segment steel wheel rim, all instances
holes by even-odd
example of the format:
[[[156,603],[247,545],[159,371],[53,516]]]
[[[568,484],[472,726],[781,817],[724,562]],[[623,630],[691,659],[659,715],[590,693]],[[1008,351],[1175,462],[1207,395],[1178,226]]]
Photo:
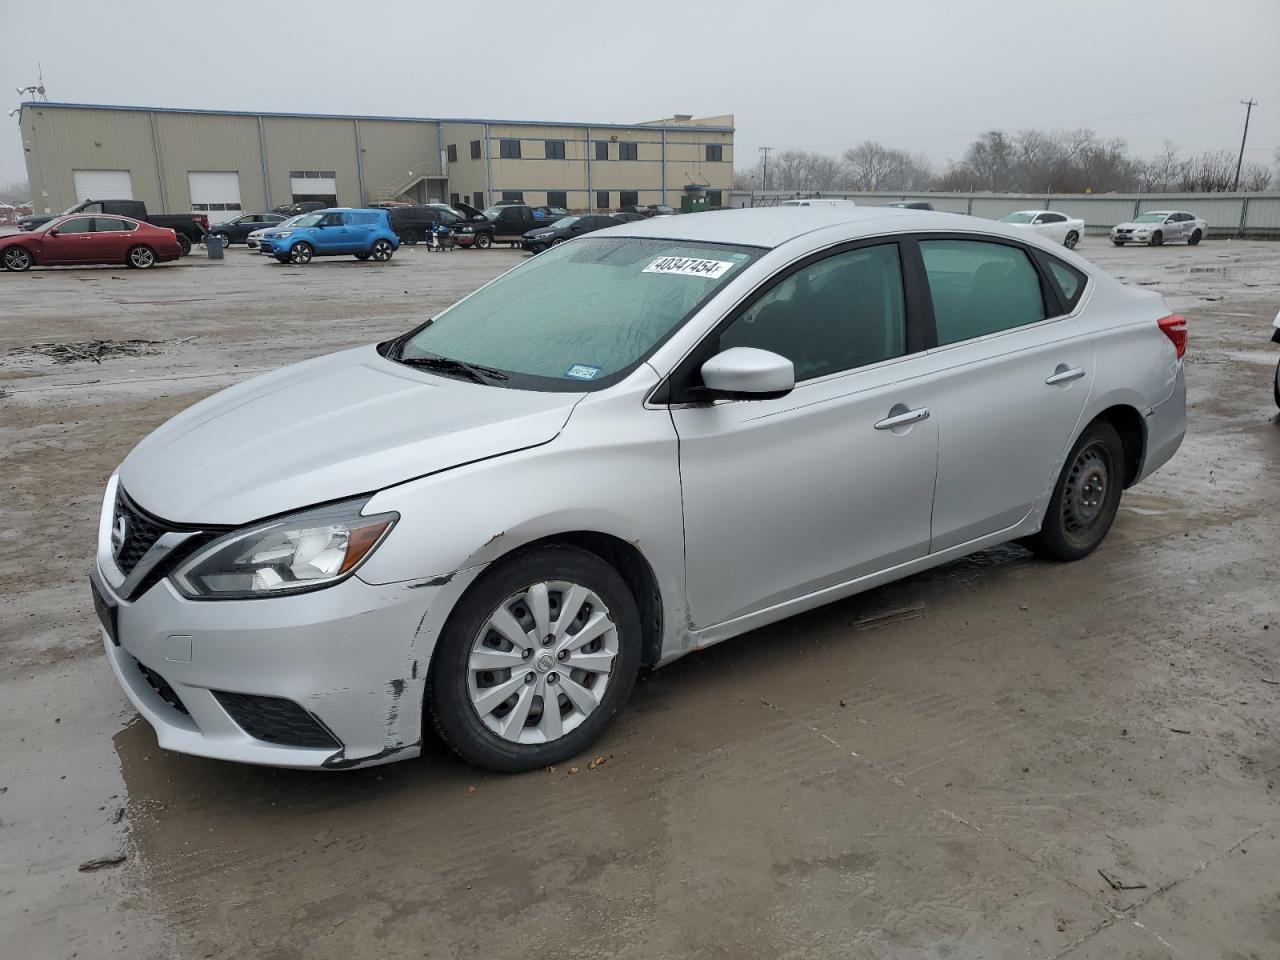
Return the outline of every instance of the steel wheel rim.
[[[1111,476],[1111,465],[1108,451],[1099,443],[1092,443],[1078,453],[1069,470],[1063,493],[1062,514],[1064,530],[1070,535],[1075,536],[1089,531],[1103,514],[1110,490]]]
[[[6,266],[15,271],[25,269],[29,264],[30,260],[30,256],[25,250],[19,249],[13,249],[5,252],[5,262]]]
[[[131,261],[135,267],[144,268],[151,266],[154,259],[153,255],[150,250],[143,248],[135,248],[130,255]]]
[[[305,244],[298,244],[291,250],[291,259],[296,263],[306,263],[310,261],[311,257],[311,252]]]
[[[384,261],[389,258],[390,252],[390,245],[386,240],[381,240],[374,244],[373,253],[373,259],[380,261]]]
[[[470,703],[485,727],[508,742],[526,745],[552,743],[582,725],[599,707],[611,681],[619,643],[617,627],[601,597],[589,588],[565,580],[537,582],[508,597],[491,612],[474,639],[468,655],[467,681]]]

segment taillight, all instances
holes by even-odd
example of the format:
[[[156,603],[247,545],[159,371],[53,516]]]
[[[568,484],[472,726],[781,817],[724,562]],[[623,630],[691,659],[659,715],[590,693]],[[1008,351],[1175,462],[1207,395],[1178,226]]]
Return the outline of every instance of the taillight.
[[[1185,317],[1178,315],[1169,315],[1158,320],[1159,329],[1168,337],[1175,347],[1177,357],[1182,358],[1186,352],[1187,338],[1187,322]]]

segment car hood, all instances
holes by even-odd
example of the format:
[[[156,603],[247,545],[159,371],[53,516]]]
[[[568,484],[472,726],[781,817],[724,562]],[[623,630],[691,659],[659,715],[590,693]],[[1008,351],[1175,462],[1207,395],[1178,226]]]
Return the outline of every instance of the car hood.
[[[1158,223],[1138,223],[1131,221],[1118,224],[1112,229],[1149,229],[1162,225]]]
[[[119,468],[121,485],[141,508],[170,522],[198,525],[237,525],[303,507],[371,492],[420,476],[549,442],[559,433],[583,393],[526,391],[471,383],[396,364],[366,346],[294,365],[234,386],[200,402],[168,421],[138,444]]]

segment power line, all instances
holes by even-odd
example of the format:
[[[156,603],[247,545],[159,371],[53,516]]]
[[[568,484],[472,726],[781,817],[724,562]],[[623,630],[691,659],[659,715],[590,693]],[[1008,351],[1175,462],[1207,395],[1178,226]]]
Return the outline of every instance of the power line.
[[[1257,102],[1251,98],[1247,101],[1240,101],[1241,104],[1247,106],[1244,128],[1234,181],[1233,192],[1238,192],[1241,169],[1252,108]]]

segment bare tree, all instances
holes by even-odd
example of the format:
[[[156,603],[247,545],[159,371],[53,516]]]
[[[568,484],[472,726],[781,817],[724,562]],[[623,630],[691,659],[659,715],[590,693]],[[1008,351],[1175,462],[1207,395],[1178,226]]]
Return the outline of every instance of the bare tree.
[[[992,191],[1007,190],[1011,185],[1011,170],[1013,158],[1013,152],[1011,144],[1003,131],[993,130],[983,134],[970,145],[965,155],[965,163],[973,172],[981,189]]]
[[[1263,165],[1256,163],[1248,163],[1242,170],[1240,182],[1240,190],[1247,192],[1263,192],[1270,186],[1273,176],[1272,171]]]
[[[894,151],[875,141],[866,140],[845,152],[843,156],[849,175],[849,184],[852,189],[870,191],[885,189],[885,182],[895,164]]]
[[[15,180],[0,185],[0,202],[14,205],[27,202],[32,199],[29,186],[27,180]]]

